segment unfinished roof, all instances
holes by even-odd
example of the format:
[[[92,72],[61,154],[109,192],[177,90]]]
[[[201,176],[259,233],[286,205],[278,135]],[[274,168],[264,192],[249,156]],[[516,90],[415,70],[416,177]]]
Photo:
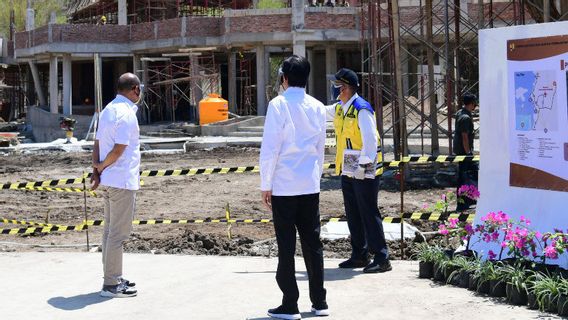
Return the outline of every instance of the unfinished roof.
[[[70,0],[68,6],[67,15],[71,15],[82,10],[94,5],[95,5],[100,2],[109,2],[109,0]]]

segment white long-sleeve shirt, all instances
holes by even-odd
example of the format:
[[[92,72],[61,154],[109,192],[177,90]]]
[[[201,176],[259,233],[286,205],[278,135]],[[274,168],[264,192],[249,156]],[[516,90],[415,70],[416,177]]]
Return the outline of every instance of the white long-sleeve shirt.
[[[320,193],[320,181],[323,169],[324,153],[326,130],[326,110],[323,104],[305,92],[305,88],[289,87],[284,93],[271,100],[268,106],[265,121],[262,143],[260,153],[260,163],[261,191],[271,191],[274,196],[287,196]]]
[[[359,164],[366,164],[375,161],[377,154],[378,137],[375,132],[376,128],[376,120],[375,115],[368,110],[363,109],[358,112],[358,123],[362,138],[362,148],[361,155],[359,159]],[[327,121],[333,121],[335,116],[335,104],[326,106],[326,115]],[[356,92],[347,102],[345,105],[341,105],[344,115],[346,114],[349,108],[355,99],[359,97]]]

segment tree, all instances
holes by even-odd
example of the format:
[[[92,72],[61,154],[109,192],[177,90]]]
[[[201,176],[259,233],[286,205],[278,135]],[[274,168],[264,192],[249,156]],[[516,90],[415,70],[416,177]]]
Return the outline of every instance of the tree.
[[[0,0],[0,37],[9,38],[10,24],[10,13],[13,8],[15,16],[14,25],[16,33],[17,32],[25,30],[25,26],[27,11],[27,4],[28,0]],[[57,23],[66,23],[66,7],[69,1],[70,0],[30,0],[35,13],[35,28],[36,28],[46,25],[49,21],[51,12],[56,12]]]

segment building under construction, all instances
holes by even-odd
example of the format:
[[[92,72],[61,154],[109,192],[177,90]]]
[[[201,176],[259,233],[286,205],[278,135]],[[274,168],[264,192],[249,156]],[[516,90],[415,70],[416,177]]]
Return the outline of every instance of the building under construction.
[[[35,119],[34,124],[57,114],[90,116],[114,97],[116,77],[127,71],[135,72],[146,86],[146,95],[139,115],[141,123],[197,121],[196,105],[207,93],[218,93],[229,102],[230,112],[239,115],[265,115],[268,100],[275,95],[275,74],[281,60],[292,53],[306,56],[313,67],[307,91],[326,104],[331,101],[328,78],[340,67],[351,68],[360,74],[363,95],[371,101],[377,110],[379,129],[388,143],[394,146],[396,154],[407,154],[407,139],[421,139],[422,153],[439,153],[441,143],[451,147],[452,116],[459,106],[461,93],[478,91],[477,37],[479,29],[562,20],[568,11],[568,0],[553,1],[547,0],[420,0],[346,1],[282,0],[277,9],[261,9],[264,1],[231,0],[76,0],[68,7],[68,23],[34,27],[32,10],[28,10],[27,31],[14,33],[8,42],[15,64],[10,67],[19,80],[3,91],[4,80],[0,77],[0,92],[13,92],[19,111]]]

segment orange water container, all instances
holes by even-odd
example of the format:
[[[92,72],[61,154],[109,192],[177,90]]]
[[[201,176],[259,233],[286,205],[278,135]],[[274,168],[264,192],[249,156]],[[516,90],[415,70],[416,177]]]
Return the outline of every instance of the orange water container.
[[[223,99],[220,95],[213,93],[210,94],[199,102],[199,124],[201,125],[221,121],[228,119],[228,101]]]

